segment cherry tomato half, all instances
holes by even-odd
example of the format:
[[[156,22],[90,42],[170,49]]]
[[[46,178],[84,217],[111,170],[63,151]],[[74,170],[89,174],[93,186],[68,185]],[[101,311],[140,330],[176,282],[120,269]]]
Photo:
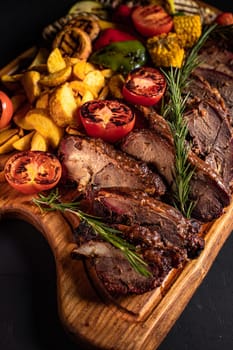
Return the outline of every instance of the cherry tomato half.
[[[133,11],[131,16],[134,26],[138,32],[142,35],[146,37],[152,37],[152,36],[170,32],[173,26],[173,22],[172,18],[161,6],[155,5],[149,5],[145,6],[137,6]]]
[[[60,162],[56,156],[48,152],[36,151],[23,151],[15,154],[10,157],[7,161],[4,168],[5,176],[8,183],[15,189],[25,194],[33,194],[50,189],[57,185],[61,177],[62,171],[62,167]]]
[[[0,91],[0,129],[2,129],[6,127],[9,123],[13,115],[13,105],[11,99],[2,91]]]
[[[224,12],[222,13],[221,13],[217,16],[215,21],[220,25],[232,25],[233,23],[233,13],[229,12]]]
[[[124,85],[122,91],[123,96],[125,100],[133,104],[137,104],[145,106],[152,106],[159,102],[165,92],[166,86],[166,80],[164,76],[158,69],[150,67],[142,67],[128,74]]]
[[[88,135],[95,138],[101,138],[108,142],[115,142],[117,141],[126,135],[133,129],[135,122],[135,116],[132,110],[126,105],[115,100],[93,100],[85,103],[79,108],[78,113],[81,120]]]

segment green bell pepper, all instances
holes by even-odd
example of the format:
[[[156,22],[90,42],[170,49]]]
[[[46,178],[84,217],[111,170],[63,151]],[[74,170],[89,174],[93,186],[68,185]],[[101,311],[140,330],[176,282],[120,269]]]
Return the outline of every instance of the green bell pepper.
[[[127,41],[121,41],[112,43],[100,49],[93,53],[89,59],[90,62],[106,68],[110,68],[114,71],[117,71],[126,74],[133,70],[142,66],[146,64],[147,58],[147,52],[145,47],[140,41],[136,40],[131,40]]]

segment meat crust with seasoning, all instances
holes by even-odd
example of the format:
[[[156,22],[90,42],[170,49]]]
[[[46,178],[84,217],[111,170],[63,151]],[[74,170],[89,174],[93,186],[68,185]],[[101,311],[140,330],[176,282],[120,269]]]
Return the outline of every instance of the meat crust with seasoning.
[[[62,139],[59,151],[60,157],[62,159],[63,165],[68,175],[68,178],[77,182],[78,190],[82,192],[86,190],[89,186],[93,186],[97,188],[118,188],[126,192],[136,190],[140,190],[160,198],[165,193],[166,187],[159,175],[151,171],[146,164],[135,160],[124,153],[115,149],[113,146],[99,139],[93,139],[85,137],[73,136]]]
[[[120,230],[121,236],[129,242],[135,245],[137,251],[148,264],[152,277],[144,277],[134,271],[127,260],[122,253],[102,240],[93,232],[91,228],[81,223],[75,231],[75,237],[78,247],[73,250],[73,257],[77,259],[83,256],[89,259],[88,265],[91,269],[92,276],[106,291],[112,295],[119,295],[133,293],[140,294],[159,286],[170,271],[174,268],[180,268],[190,259],[196,258],[204,247],[204,240],[198,233],[200,226],[198,222],[185,219],[177,209],[154,198],[141,193],[123,194],[117,191],[111,191],[101,190],[91,194],[90,204],[92,208],[92,214],[105,219],[109,225]]]

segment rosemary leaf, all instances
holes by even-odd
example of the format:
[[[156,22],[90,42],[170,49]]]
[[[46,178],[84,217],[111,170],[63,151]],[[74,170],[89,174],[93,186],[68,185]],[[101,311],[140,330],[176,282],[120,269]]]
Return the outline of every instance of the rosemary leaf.
[[[137,272],[146,277],[152,276],[147,267],[147,263],[137,254],[133,245],[129,243],[119,236],[120,231],[114,228],[107,225],[103,222],[99,218],[89,214],[85,213],[79,209],[79,202],[74,202],[64,203],[60,202],[60,198],[59,193],[57,189],[55,189],[46,196],[41,193],[37,198],[32,199],[33,203],[39,207],[41,211],[62,211],[60,212],[68,211],[78,216],[81,221],[85,221],[93,230],[97,234],[99,235],[105,240],[116,248],[120,249],[131,265]]]
[[[174,176],[175,180],[175,185],[173,191],[174,205],[181,211],[184,216],[189,217],[190,216],[195,204],[189,198],[190,186],[190,182],[194,172],[194,170],[191,166],[188,160],[188,154],[190,145],[188,144],[187,139],[188,129],[185,120],[183,119],[183,115],[188,97],[189,97],[188,93],[184,98],[182,92],[188,85],[189,81],[188,79],[191,73],[200,63],[198,56],[199,51],[206,41],[209,36],[214,30],[217,24],[213,24],[205,29],[202,35],[194,46],[189,52],[183,65],[180,69],[171,67],[168,71],[163,71],[167,82],[169,99],[167,105],[163,104],[162,112],[165,118],[167,118],[173,135],[175,148],[175,172]]]

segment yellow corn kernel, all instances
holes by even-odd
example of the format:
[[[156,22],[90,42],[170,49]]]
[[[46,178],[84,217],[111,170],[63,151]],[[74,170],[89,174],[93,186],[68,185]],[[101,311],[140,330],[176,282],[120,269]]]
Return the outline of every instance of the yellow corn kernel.
[[[147,48],[153,62],[155,66],[168,67],[172,66],[180,68],[182,65],[184,57],[184,48],[180,46],[178,37],[176,33],[169,33],[167,34],[163,33],[163,34],[149,38],[147,41]]]
[[[202,31],[201,19],[199,15],[176,15],[178,16],[174,16],[173,23],[174,21],[174,30],[178,37],[181,46],[187,48],[191,48],[197,41],[201,35]]]

